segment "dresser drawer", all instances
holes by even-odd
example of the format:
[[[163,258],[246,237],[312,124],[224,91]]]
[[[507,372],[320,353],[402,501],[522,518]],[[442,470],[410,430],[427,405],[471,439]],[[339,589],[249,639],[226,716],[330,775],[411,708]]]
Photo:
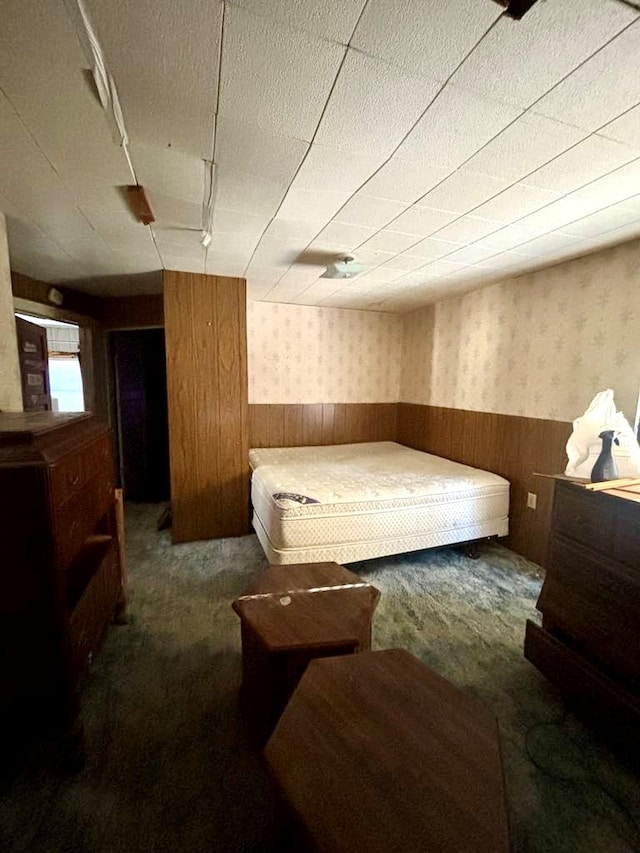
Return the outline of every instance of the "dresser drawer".
[[[564,636],[569,637],[576,648],[592,660],[600,660],[610,672],[636,682],[640,679],[640,646],[636,639],[640,631],[640,615],[636,604],[640,597],[640,574],[630,568],[623,567],[559,536],[554,536],[550,546],[547,572],[537,606],[543,612],[545,623],[551,625]]]
[[[89,535],[95,531],[98,522],[112,506],[114,498],[114,489],[113,476],[104,476],[88,482],[69,500],[62,505],[53,509],[53,524],[55,563],[58,568],[65,567],[76,555]]]
[[[615,517],[614,524],[612,550],[612,556],[621,562],[636,569],[640,578],[640,506],[634,503],[627,507],[621,507]]]
[[[66,456],[50,468],[51,495],[53,505],[58,507],[70,500],[82,489],[87,482],[95,478],[104,476],[113,477],[111,438],[110,434],[104,434],[95,441]]]
[[[601,500],[600,495],[568,483],[558,482],[553,514],[553,530],[604,554],[611,554],[613,536],[613,510],[610,504]]]

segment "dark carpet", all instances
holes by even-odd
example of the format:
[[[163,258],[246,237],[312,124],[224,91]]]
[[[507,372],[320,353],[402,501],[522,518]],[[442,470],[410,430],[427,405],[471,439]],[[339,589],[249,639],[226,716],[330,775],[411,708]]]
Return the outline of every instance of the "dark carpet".
[[[87,766],[75,776],[64,773],[56,746],[42,743],[32,749],[19,775],[0,789],[0,850],[10,853],[75,853],[199,851],[274,853],[280,849],[281,818],[276,796],[236,700],[241,675],[239,621],[229,605],[267,565],[255,537],[171,546],[168,532],[156,533],[159,506],[127,506],[127,548],[130,583],[129,624],[111,627],[104,647],[83,684],[81,701],[88,748]],[[620,853],[640,850],[640,776],[622,754],[613,752],[568,710],[561,696],[522,655],[525,619],[538,617],[534,606],[542,582],[537,567],[502,547],[486,545],[477,560],[468,559],[457,549],[441,549],[355,564],[351,567],[383,592],[374,623],[374,648],[403,647],[488,705],[499,718],[514,851],[532,853]]]

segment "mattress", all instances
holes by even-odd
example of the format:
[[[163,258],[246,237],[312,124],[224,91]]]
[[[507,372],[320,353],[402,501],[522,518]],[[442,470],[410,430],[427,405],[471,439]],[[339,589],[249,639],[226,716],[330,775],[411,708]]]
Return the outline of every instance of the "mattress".
[[[498,475],[415,450],[393,442],[376,442],[319,447],[265,448],[251,450],[253,522],[256,533],[270,562],[276,564],[332,560],[343,563],[492,536],[505,536],[508,531],[509,483]]]

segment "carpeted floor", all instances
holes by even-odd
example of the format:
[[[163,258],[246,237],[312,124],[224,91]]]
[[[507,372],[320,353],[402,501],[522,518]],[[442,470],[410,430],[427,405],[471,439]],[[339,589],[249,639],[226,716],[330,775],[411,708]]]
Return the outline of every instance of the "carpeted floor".
[[[87,732],[88,761],[85,769],[74,777],[62,774],[57,751],[50,744],[34,747],[20,775],[0,790],[0,850],[10,853],[106,853],[217,852],[278,853],[279,815],[276,797],[236,702],[240,676],[239,623],[229,604],[267,564],[255,537],[171,546],[168,532],[156,533],[157,506],[127,506],[127,544],[131,599],[128,626],[111,626],[105,646],[82,687],[82,715]],[[500,720],[514,852],[523,853],[618,853],[640,850],[640,777],[568,712],[559,693],[522,657],[525,618],[536,618],[535,603],[541,583],[537,567],[499,546],[482,546],[480,559],[472,561],[453,548],[355,564],[351,567],[383,592],[374,623],[374,647],[404,647],[462,688],[484,701]]]

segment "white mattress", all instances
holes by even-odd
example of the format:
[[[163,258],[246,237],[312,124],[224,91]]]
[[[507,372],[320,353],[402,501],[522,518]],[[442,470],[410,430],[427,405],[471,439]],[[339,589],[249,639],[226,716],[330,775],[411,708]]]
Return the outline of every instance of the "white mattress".
[[[508,531],[509,482],[497,475],[408,448],[392,441],[334,446],[255,449],[250,451],[254,527],[270,562],[276,564],[333,560],[342,563],[491,536],[505,536]]]

